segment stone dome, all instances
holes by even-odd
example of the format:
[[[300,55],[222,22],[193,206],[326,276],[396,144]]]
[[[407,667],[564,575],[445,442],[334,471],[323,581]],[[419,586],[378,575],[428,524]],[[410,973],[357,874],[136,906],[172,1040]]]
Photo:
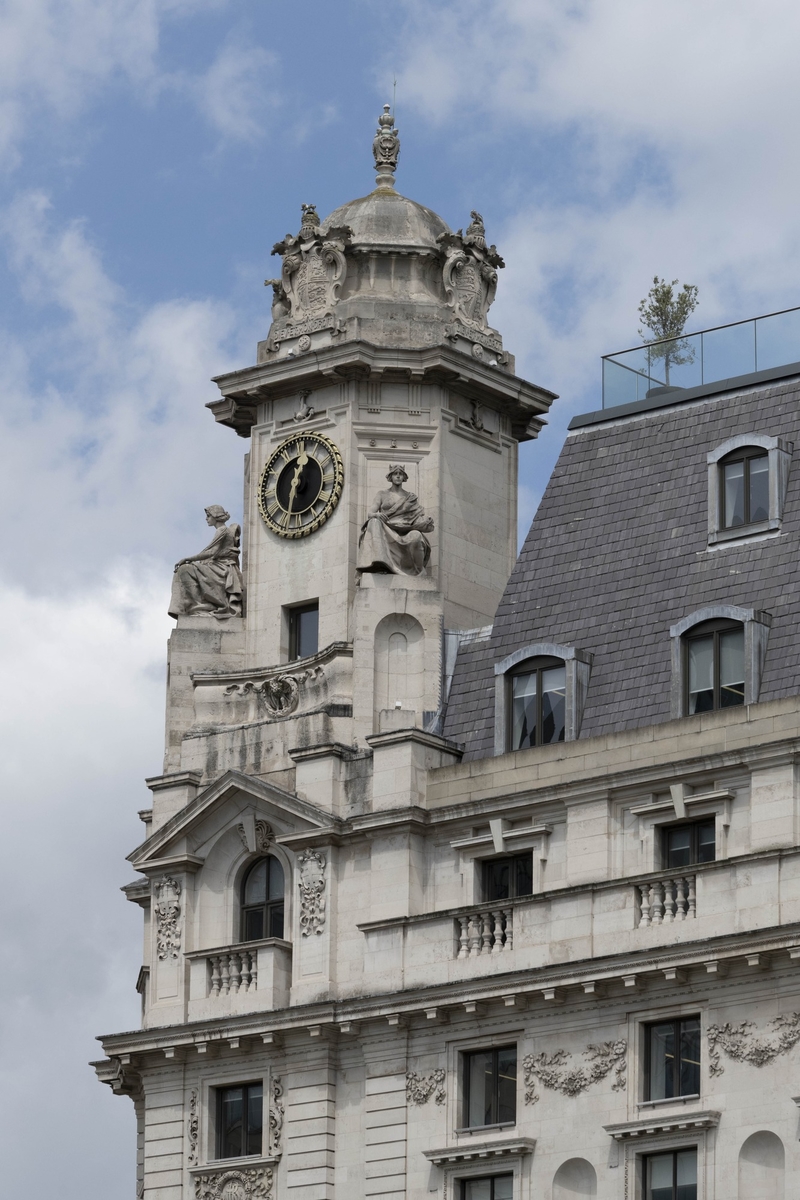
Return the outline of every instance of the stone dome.
[[[368,195],[351,201],[334,210],[322,224],[323,233],[335,227],[348,226],[352,229],[352,245],[359,249],[396,250],[408,252],[438,251],[437,239],[441,234],[451,232],[445,221],[430,209],[399,194],[390,187],[377,187]]]

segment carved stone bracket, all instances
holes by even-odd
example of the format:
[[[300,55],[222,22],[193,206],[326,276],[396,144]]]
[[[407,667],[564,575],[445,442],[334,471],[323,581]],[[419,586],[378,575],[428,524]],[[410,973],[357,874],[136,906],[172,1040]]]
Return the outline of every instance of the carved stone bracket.
[[[181,937],[179,921],[181,910],[180,906],[181,884],[170,876],[165,876],[155,886],[155,911],[157,926],[157,950],[158,958],[163,960],[169,958],[177,959],[180,953]]]
[[[300,869],[298,882],[301,908],[300,917],[301,935],[305,937],[315,934],[321,934],[324,926],[325,916],[325,880],[324,873],[326,862],[325,856],[317,850],[306,849],[299,856]]]
[[[613,1071],[616,1076],[611,1090],[620,1091],[626,1086],[626,1063],[627,1041],[619,1040],[588,1046],[584,1052],[585,1064],[578,1067],[567,1066],[572,1057],[563,1048],[550,1055],[543,1053],[526,1056],[523,1062],[526,1104],[535,1104],[540,1098],[536,1091],[536,1079],[547,1089],[558,1091],[567,1096],[576,1096],[593,1084],[603,1079]]]
[[[494,245],[487,246],[483,218],[474,209],[471,214],[472,220],[465,234],[460,229],[455,233],[442,233],[437,240],[444,250],[443,282],[448,304],[454,311],[455,318],[470,329],[481,331],[487,328],[487,314],[495,297],[498,279],[497,270],[505,265]]]
[[[189,1149],[188,1158],[189,1165],[197,1162],[197,1149],[199,1126],[198,1101],[198,1093],[197,1089],[193,1089],[191,1093],[188,1126],[188,1145]]]
[[[440,1105],[445,1102],[446,1094],[444,1085],[445,1079],[445,1070],[438,1069],[427,1076],[421,1076],[414,1072],[408,1072],[406,1078],[406,1095],[407,1103],[417,1105],[424,1105],[435,1093],[435,1104]]]
[[[273,1173],[272,1168],[254,1168],[241,1170],[225,1170],[215,1173],[205,1173],[196,1177],[194,1181],[195,1193],[195,1200],[265,1200],[272,1195]]]
[[[251,680],[227,686],[223,692],[226,697],[245,697],[252,694],[256,696],[259,703],[271,717],[286,717],[296,710],[300,702],[302,686],[324,675],[321,668],[317,667],[310,670],[294,674],[279,674],[268,678],[259,683]]]
[[[708,1026],[707,1035],[709,1050],[709,1071],[712,1076],[718,1076],[725,1072],[720,1059],[720,1049],[734,1061],[745,1062],[758,1067],[766,1065],[795,1046],[800,1040],[800,1011],[780,1015],[770,1022],[775,1032],[774,1038],[757,1038],[751,1032],[755,1027],[753,1022],[745,1021],[737,1025],[728,1024]]]
[[[271,1081],[271,1102],[269,1114],[269,1139],[270,1155],[277,1157],[281,1152],[281,1143],[284,1120],[284,1106],[282,1102],[283,1088],[280,1076],[274,1076]]]

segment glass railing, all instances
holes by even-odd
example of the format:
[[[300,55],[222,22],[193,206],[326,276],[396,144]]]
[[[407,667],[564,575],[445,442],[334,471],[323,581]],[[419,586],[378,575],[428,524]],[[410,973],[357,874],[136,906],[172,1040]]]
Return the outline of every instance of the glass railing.
[[[800,306],[664,341],[657,341],[602,357],[602,395],[604,408],[627,404],[660,394],[660,388],[690,388],[753,372],[800,361]]]

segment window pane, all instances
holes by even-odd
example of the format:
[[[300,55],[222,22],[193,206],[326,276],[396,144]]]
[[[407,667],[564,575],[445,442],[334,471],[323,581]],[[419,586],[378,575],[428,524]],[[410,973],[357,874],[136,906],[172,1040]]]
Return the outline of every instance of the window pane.
[[[700,1092],[700,1023],[698,1019],[686,1019],[680,1022],[680,1051],[681,1055],[680,1070],[680,1095],[692,1095]]]
[[[744,704],[744,629],[731,629],[719,635],[720,657],[720,702],[721,708]]]
[[[542,671],[542,743],[547,744],[563,741],[565,736],[565,667],[556,667]]]
[[[688,643],[689,707],[690,714],[713,710],[714,704],[713,681],[713,635],[691,639]]]
[[[497,1051],[498,1093],[497,1115],[495,1119],[499,1122],[512,1122],[516,1120],[516,1090],[517,1060],[516,1047],[509,1047]]]
[[[499,859],[484,863],[484,900],[497,900],[509,898],[509,859]]]
[[[537,679],[536,672],[529,675],[512,676],[512,750],[536,745],[536,701]]]
[[[487,1178],[472,1179],[463,1181],[463,1192],[464,1200],[491,1200],[491,1189],[492,1179],[487,1177]]]
[[[246,905],[265,902],[266,897],[268,865],[266,860],[260,860],[250,871],[245,884],[244,901]]]
[[[262,1154],[262,1123],[263,1089],[262,1085],[251,1085],[247,1090],[248,1097],[247,1112],[247,1139],[246,1154]]]
[[[284,904],[272,904],[269,909],[269,937],[283,938],[284,934]]]
[[[264,909],[261,908],[247,910],[244,915],[244,919],[243,940],[248,941],[261,939],[265,936],[264,931]]]
[[[219,1156],[223,1158],[240,1156],[243,1152],[242,1145],[243,1088],[229,1088],[222,1091],[220,1102],[220,1123]]]
[[[676,1177],[677,1181],[676,1200],[697,1200],[697,1154],[696,1149],[677,1151]]]
[[[749,460],[749,485],[750,521],[754,522],[767,520],[769,516],[769,467],[768,456],[764,455]]]
[[[468,1101],[466,1125],[470,1127],[481,1126],[492,1123],[492,1107],[493,1057],[491,1051],[482,1051],[467,1055],[466,1063]]]
[[[675,1053],[674,1022],[656,1024],[649,1027],[650,1065],[650,1094],[648,1099],[653,1100],[667,1099],[675,1095],[674,1086],[674,1063]]]
[[[671,868],[678,868],[690,865],[692,860],[691,847],[692,833],[690,825],[666,830],[667,854],[667,866]]]
[[[732,527],[741,525],[745,522],[744,499],[744,462],[740,461],[723,465],[723,483],[724,527]]]
[[[494,1177],[493,1200],[512,1200],[513,1190],[513,1176],[510,1174]]]
[[[303,610],[299,610],[294,614],[297,623],[296,632],[296,656],[302,658],[317,653],[318,647],[318,634],[319,614],[318,607]]]
[[[715,820],[705,821],[697,825],[697,861],[702,862],[715,861]]]
[[[515,881],[514,896],[523,896],[532,894],[533,889],[532,868],[532,853],[518,856],[513,860],[514,864]]]
[[[271,857],[266,860],[269,868],[268,900],[278,900],[283,899],[284,893],[284,872],[281,864],[275,857]]]
[[[673,1176],[674,1164],[672,1153],[652,1156],[647,1161],[647,1200],[674,1200],[673,1193]]]

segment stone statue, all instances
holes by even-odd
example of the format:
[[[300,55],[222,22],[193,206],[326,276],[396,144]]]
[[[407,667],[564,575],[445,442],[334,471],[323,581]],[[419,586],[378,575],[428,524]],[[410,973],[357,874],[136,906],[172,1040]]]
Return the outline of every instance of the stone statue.
[[[430,557],[431,546],[424,534],[434,529],[433,519],[425,515],[416,495],[405,490],[402,485],[409,478],[402,465],[392,465],[387,476],[392,486],[378,493],[363,525],[359,541],[358,570],[418,576],[424,573]]]
[[[219,619],[242,615],[242,579],[239,566],[240,530],[239,524],[225,525],[231,516],[221,505],[211,505],[205,509],[207,524],[214,527],[215,533],[207,547],[198,554],[181,560],[175,565],[169,615],[174,616],[208,613]]]

